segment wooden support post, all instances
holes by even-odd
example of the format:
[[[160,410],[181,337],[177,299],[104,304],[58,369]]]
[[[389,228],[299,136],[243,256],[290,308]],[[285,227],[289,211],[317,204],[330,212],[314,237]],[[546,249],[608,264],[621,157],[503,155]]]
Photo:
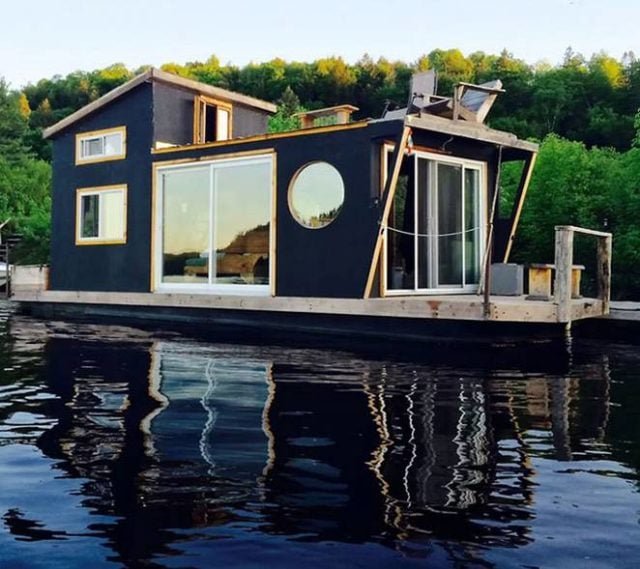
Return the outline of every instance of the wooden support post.
[[[491,311],[490,299],[491,281],[491,269],[493,254],[494,230],[495,218],[497,211],[500,182],[502,158],[503,147],[498,145],[498,166],[496,176],[491,210],[488,221],[489,225],[487,233],[485,248],[485,254],[483,260],[483,271],[480,277],[478,292],[483,291],[483,313],[485,318],[489,318]]]
[[[558,322],[566,323],[570,323],[571,319],[571,304],[573,253],[573,249],[574,233],[572,229],[565,227],[557,227],[555,238],[555,261],[556,271],[554,285],[554,297],[557,308],[557,314]]]
[[[6,276],[5,285],[5,293],[7,298],[11,298],[11,282],[10,259],[10,244],[7,242],[5,245],[5,256],[4,254],[5,262],[5,278]]]
[[[598,238],[597,251],[597,259],[598,271],[597,275],[598,289],[598,296],[602,301],[603,314],[608,314],[610,310],[611,284],[611,269],[612,247],[612,235]]]
[[[525,163],[522,174],[511,216],[511,227],[506,246],[503,262],[507,263],[509,259],[523,207],[537,157],[537,153],[532,153]]]
[[[380,255],[382,248],[384,234],[393,202],[404,155],[411,131],[410,127],[405,125],[401,134],[399,143],[395,146],[393,170],[388,174],[383,195],[383,200],[384,204],[382,214],[380,218],[380,225],[373,253],[368,276],[365,286],[363,298],[369,298],[370,296],[376,271],[378,267]]]
[[[464,92],[464,86],[460,85],[456,85],[454,88],[453,107],[452,112],[452,116],[453,120],[458,120],[460,116],[461,102],[462,97]]]

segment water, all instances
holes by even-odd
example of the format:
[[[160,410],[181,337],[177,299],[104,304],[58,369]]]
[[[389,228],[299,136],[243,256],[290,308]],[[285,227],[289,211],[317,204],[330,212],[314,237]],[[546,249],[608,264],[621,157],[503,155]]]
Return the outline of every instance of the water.
[[[171,334],[119,327],[65,324],[12,315],[0,305],[0,568],[144,567],[148,568],[485,567],[638,567],[640,556],[640,353],[632,346],[574,343],[571,355],[531,351],[507,361],[505,349],[474,357],[464,350],[435,350],[435,355],[356,352],[217,343]]]

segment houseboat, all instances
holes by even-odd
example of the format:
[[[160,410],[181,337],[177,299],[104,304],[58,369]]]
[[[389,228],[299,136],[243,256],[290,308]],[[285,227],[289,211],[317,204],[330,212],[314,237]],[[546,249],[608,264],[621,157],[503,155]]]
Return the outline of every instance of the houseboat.
[[[271,103],[151,68],[44,131],[53,146],[52,244],[49,268],[15,268],[11,293],[24,309],[40,314],[170,321],[207,327],[249,327],[262,330],[299,331],[418,339],[462,335],[472,337],[519,332],[529,335],[564,329],[570,322],[608,312],[611,235],[590,231],[599,241],[599,298],[580,298],[571,248],[575,227],[557,227],[555,265],[539,266],[535,272],[536,301],[523,296],[521,267],[507,264],[539,146],[483,124],[494,100],[502,91],[499,80],[484,85],[458,84],[451,97],[436,96],[434,73],[414,75],[407,106],[371,119],[351,121],[355,106],[345,105],[303,113],[299,130],[269,134],[267,121],[277,108]],[[513,207],[500,211],[500,173],[503,163],[519,161],[523,171]]]

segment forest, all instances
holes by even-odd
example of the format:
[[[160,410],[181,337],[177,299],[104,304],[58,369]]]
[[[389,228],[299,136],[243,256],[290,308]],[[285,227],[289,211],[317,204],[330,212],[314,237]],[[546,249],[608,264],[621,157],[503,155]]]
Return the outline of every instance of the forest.
[[[403,106],[407,102],[410,76],[416,71],[435,69],[438,74],[438,94],[450,95],[457,81],[480,83],[499,77],[507,93],[499,97],[487,121],[491,127],[516,133],[519,137],[542,143],[514,251],[514,260],[543,262],[553,260],[553,226],[560,224],[572,224],[614,232],[613,289],[615,298],[640,300],[640,62],[631,51],[618,60],[600,51],[587,59],[569,48],[557,66],[546,63],[530,64],[505,51],[497,55],[476,52],[465,56],[459,49],[436,49],[410,63],[366,56],[351,64],[336,56],[309,62],[290,62],[280,59],[240,67],[221,63],[214,55],[204,62],[166,63],[162,69],[182,76],[275,102],[279,109],[269,124],[272,132],[296,128],[295,112],[343,103],[353,103],[361,109],[355,118],[379,117],[386,105]],[[135,76],[146,68],[130,69],[121,63],[106,68],[46,78],[15,91],[0,77],[0,223],[9,217],[12,230],[24,236],[14,260],[25,263],[47,263],[50,232],[51,145],[41,137],[42,130]],[[517,173],[506,168],[502,178],[505,202],[510,199]]]

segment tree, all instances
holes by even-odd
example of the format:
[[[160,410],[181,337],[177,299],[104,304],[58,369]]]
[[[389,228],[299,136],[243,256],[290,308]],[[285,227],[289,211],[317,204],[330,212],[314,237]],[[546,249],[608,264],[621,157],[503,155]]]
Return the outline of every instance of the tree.
[[[300,105],[300,100],[290,86],[287,86],[282,95],[278,101],[278,111],[269,120],[269,125],[268,129],[269,133],[290,131],[300,128],[300,122],[299,118],[293,115],[304,110]]]
[[[11,163],[19,161],[22,157],[28,153],[28,149],[24,142],[27,135],[28,127],[27,117],[25,117],[21,111],[19,94],[9,90],[8,85],[4,79],[0,77],[0,157]]]

